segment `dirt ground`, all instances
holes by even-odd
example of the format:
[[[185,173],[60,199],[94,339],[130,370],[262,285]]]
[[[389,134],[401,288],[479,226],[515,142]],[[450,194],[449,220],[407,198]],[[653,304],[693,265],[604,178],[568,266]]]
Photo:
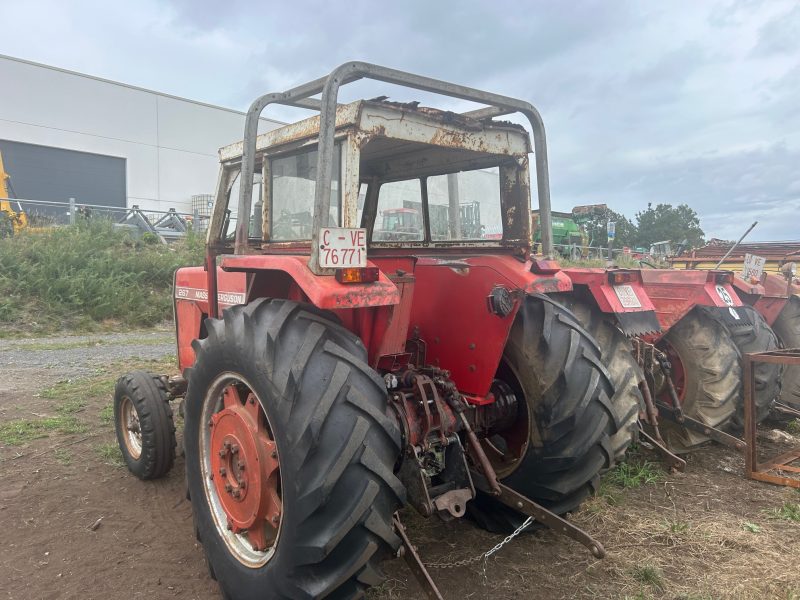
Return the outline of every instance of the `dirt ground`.
[[[74,598],[89,599],[143,598],[217,599],[220,591],[208,575],[201,549],[194,539],[190,504],[185,499],[182,458],[164,480],[145,483],[134,478],[121,466],[108,409],[115,378],[129,368],[171,369],[173,346],[169,331],[80,337],[0,341],[0,478],[0,598],[23,600]],[[581,546],[545,530],[519,536],[488,560],[462,567],[432,571],[446,599],[653,598],[713,599],[800,598],[800,577],[796,558],[800,553],[800,493],[743,479],[741,456],[715,445],[689,455],[686,474],[667,474],[658,468],[656,457],[643,451],[633,456],[629,472],[606,477],[600,493],[571,518],[604,544],[609,556],[597,561]],[[426,561],[450,561],[477,556],[503,539],[480,530],[468,522],[426,521],[407,510],[403,513],[411,536]],[[386,563],[387,583],[370,593],[371,598],[391,600],[424,597],[402,561]],[[800,444],[800,439],[787,438],[774,444]]]

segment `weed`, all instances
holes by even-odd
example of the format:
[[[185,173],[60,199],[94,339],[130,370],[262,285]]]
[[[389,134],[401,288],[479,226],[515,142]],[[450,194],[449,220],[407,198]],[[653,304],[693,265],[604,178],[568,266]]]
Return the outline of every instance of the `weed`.
[[[663,478],[664,474],[662,470],[656,465],[648,461],[645,461],[640,463],[628,462],[621,463],[606,475],[606,479],[609,483],[625,489],[637,488],[645,484],[652,484],[657,482]]]
[[[786,428],[788,432],[794,435],[800,435],[800,419],[794,419],[787,424]]]
[[[767,514],[772,518],[796,522],[800,522],[800,503],[785,502],[780,508],[767,510]]]
[[[758,525],[754,523],[748,522],[743,522],[742,526],[744,530],[753,533],[760,533],[762,528]]]
[[[119,446],[115,443],[100,444],[96,449],[98,454],[105,464],[116,467],[122,467],[125,463]]]
[[[72,460],[72,455],[67,449],[63,448],[56,448],[54,452],[55,457],[61,464],[66,465],[70,465]]]
[[[679,521],[673,521],[665,520],[664,525],[665,529],[669,532],[675,534],[681,534],[687,532],[689,529],[689,524],[685,522]]]
[[[72,434],[84,432],[87,428],[72,415],[58,415],[60,416],[47,417],[36,419],[19,419],[0,424],[0,443],[11,446],[24,444],[33,440],[46,437],[52,433]]]
[[[101,409],[99,415],[101,422],[108,424],[113,423],[114,419],[114,408],[112,403],[109,403]]]
[[[642,565],[635,565],[631,570],[631,574],[634,579],[640,583],[661,590],[664,588],[664,582],[662,572],[656,567],[649,564]]]

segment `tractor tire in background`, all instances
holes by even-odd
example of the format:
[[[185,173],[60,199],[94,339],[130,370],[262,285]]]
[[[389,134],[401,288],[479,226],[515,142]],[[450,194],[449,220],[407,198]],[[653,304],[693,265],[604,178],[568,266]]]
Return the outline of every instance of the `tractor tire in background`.
[[[644,409],[644,401],[638,384],[645,380],[642,371],[632,353],[631,341],[596,307],[566,294],[559,294],[552,297],[573,312],[583,326],[595,340],[601,349],[603,362],[608,372],[615,391],[611,400],[617,432],[609,439],[616,463],[622,460],[628,447],[638,439],[638,421],[639,411]]]
[[[510,387],[517,398],[517,418],[512,426],[484,440],[484,446],[501,482],[558,514],[564,514],[577,508],[583,500],[597,489],[599,474],[614,462],[609,437],[617,433],[611,401],[615,391],[602,362],[597,344],[568,309],[546,296],[526,296],[511,329],[497,378]],[[501,504],[488,495],[480,493],[468,506],[469,515],[481,526],[496,533],[509,533],[525,522],[525,516]]]
[[[729,423],[737,409],[737,400],[740,396],[742,383],[739,352],[726,328],[702,309],[695,309],[680,320],[657,345],[666,352],[672,364],[673,379],[681,399],[684,414],[715,428],[723,428]],[[683,428],[662,418],[660,425],[662,435],[670,449],[676,452],[685,452],[709,440],[708,436]],[[672,404],[663,384],[657,395],[663,401]]]
[[[187,371],[188,387],[185,406],[185,444],[187,477],[195,525],[210,568],[227,599],[252,600],[329,597],[343,599],[361,597],[367,588],[383,581],[380,561],[396,554],[400,541],[392,527],[392,514],[402,506],[406,492],[392,471],[400,453],[400,430],[385,414],[388,400],[384,381],[366,363],[366,351],[360,340],[334,321],[332,315],[307,305],[284,300],[259,300],[226,310],[223,320],[206,319],[208,338],[194,342],[197,362]]]
[[[800,297],[793,295],[788,301],[773,324],[772,329],[777,336],[783,348],[800,348]],[[780,397],[780,401],[800,410],[800,365],[787,365],[784,370]]]
[[[741,354],[769,351],[779,348],[778,338],[760,313],[750,306],[742,306],[734,309],[738,312],[743,312],[747,314],[748,325],[728,327],[732,339]],[[770,363],[758,363],[755,369],[754,391],[756,403],[756,422],[760,423],[768,416],[773,405],[780,395],[783,365]],[[737,399],[737,408],[730,422],[732,429],[741,430],[744,426],[744,393],[743,384]],[[743,365],[743,359],[740,358],[740,368],[744,378]]]
[[[122,376],[116,383],[113,406],[116,435],[123,458],[130,472],[142,480],[156,479],[165,476],[173,466],[176,452],[176,430],[165,384],[159,377],[142,370],[136,370]]]

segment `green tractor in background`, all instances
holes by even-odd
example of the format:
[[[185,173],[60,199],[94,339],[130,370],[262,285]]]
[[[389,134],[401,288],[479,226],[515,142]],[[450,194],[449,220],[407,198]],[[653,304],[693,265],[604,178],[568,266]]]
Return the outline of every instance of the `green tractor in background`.
[[[591,221],[606,214],[607,208],[606,204],[599,204],[574,207],[571,213],[552,211],[552,226],[554,247],[563,257],[574,261],[590,257],[595,245],[587,233],[586,224]],[[532,210],[532,219],[533,241],[535,245],[541,244],[541,231],[539,227],[539,210]],[[597,245],[598,255],[603,250]]]

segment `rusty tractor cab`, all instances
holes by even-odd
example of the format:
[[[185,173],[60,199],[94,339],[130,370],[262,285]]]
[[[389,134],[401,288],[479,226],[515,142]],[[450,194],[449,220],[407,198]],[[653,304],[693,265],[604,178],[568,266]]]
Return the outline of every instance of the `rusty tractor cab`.
[[[228,596],[237,598],[356,597],[382,580],[380,560],[403,553],[431,597],[440,597],[395,514],[406,501],[424,515],[454,520],[467,514],[488,530],[520,533],[533,519],[577,540],[601,558],[603,546],[563,518],[596,488],[599,473],[613,464],[612,438],[627,437],[614,406],[615,391],[600,361],[600,348],[571,312],[549,296],[573,289],[570,280],[552,261],[548,173],[543,121],[527,102],[364,63],[347,63],[322,79],[256,100],[248,113],[244,141],[222,149],[217,197],[209,227],[206,266],[179,269],[175,276],[175,310],[180,377],[167,378],[136,371],[121,378],[115,392],[115,411],[120,444],[130,469],[143,480],[162,476],[171,468],[175,439],[168,400],[183,396],[186,473],[196,529],[213,575]],[[337,104],[339,86],[364,77],[479,103],[486,107],[463,114],[377,100]],[[272,102],[318,110],[318,116],[257,136],[258,115]],[[529,155],[533,150],[545,259],[530,257]],[[386,235],[384,216],[416,210],[419,228],[404,227],[403,236]],[[493,118],[516,112],[526,116],[533,134],[533,149],[525,128]]]

